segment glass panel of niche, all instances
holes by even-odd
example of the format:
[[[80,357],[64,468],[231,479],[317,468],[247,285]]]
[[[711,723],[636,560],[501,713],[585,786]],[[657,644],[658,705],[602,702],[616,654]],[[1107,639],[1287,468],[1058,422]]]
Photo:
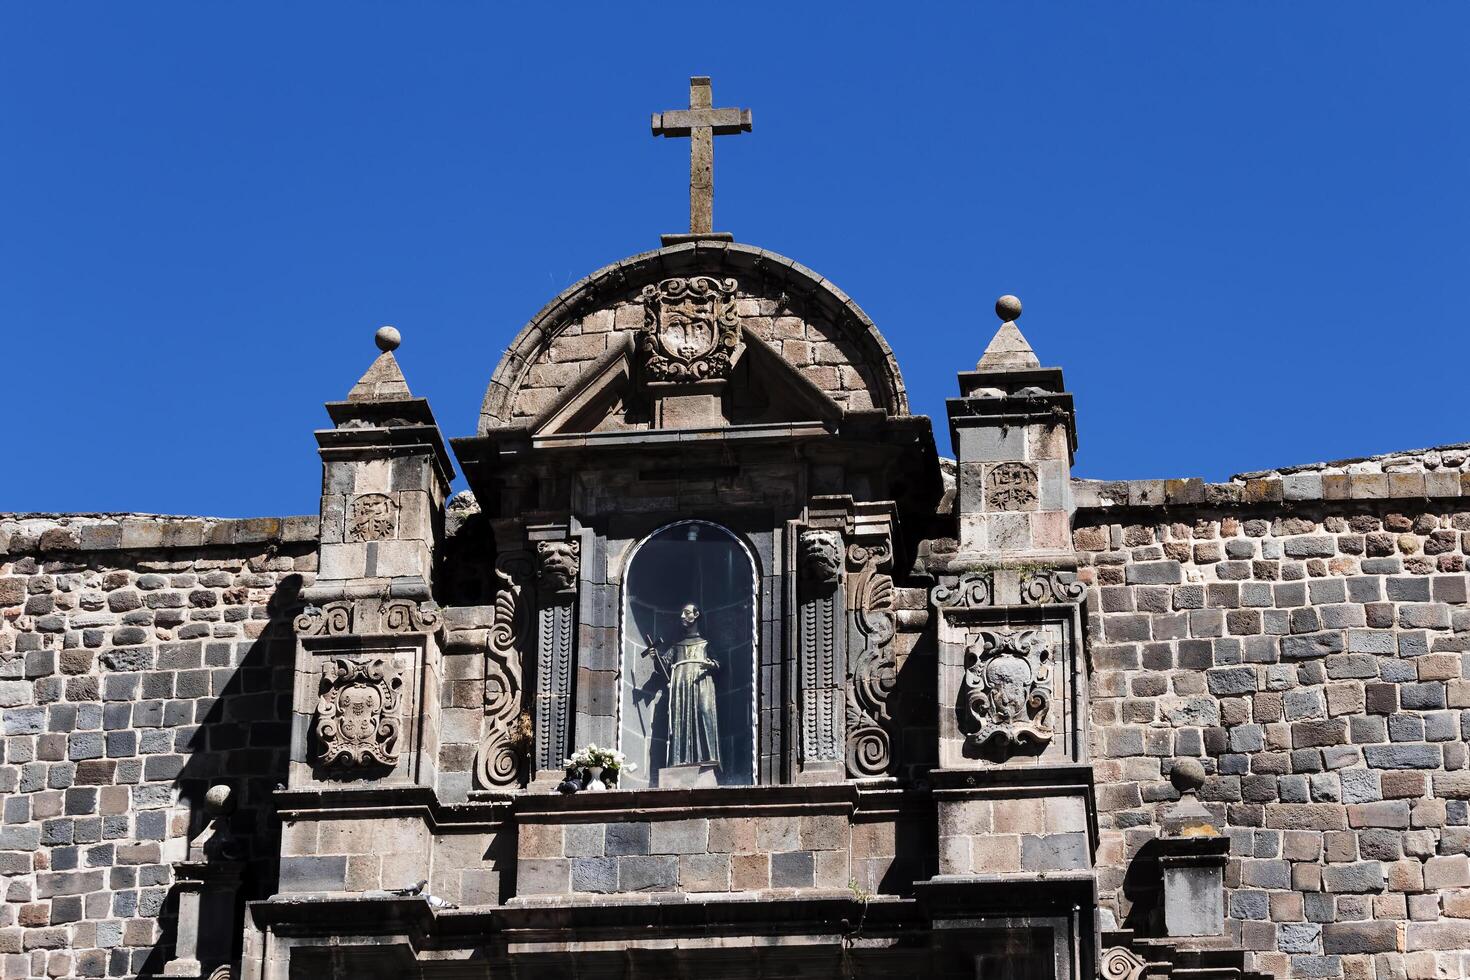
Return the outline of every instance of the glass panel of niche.
[[[729,531],[708,522],[685,521],[662,528],[639,544],[630,557],[623,583],[620,747],[638,769],[619,778],[624,788],[748,785],[755,781],[756,569],[748,550]]]

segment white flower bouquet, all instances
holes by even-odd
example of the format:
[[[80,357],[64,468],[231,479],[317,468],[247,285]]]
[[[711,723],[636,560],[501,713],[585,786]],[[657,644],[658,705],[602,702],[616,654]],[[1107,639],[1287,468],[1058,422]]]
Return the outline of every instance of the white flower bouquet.
[[[636,765],[628,761],[624,753],[614,749],[600,748],[593,744],[589,744],[562,761],[568,780],[580,779],[585,790],[602,790],[616,786],[620,773],[636,771]]]

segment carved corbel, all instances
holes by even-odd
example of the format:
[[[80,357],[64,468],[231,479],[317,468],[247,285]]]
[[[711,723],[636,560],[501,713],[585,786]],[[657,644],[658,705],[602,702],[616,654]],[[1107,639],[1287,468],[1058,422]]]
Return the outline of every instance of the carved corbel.
[[[855,629],[849,639],[852,656],[847,695],[846,755],[849,774],[860,777],[886,775],[892,764],[891,737],[887,728],[891,721],[887,701],[896,682],[896,660],[891,644],[896,629],[893,580],[885,571],[892,565],[892,540],[885,534],[880,537],[866,537],[849,545],[847,552],[848,600]]]
[[[485,731],[476,755],[475,772],[481,788],[498,788],[514,784],[519,776],[523,739],[520,731],[523,712],[523,649],[530,640],[531,602],[527,587],[532,577],[532,563],[527,552],[515,552],[499,557],[494,572],[497,587],[492,623],[486,644],[484,667],[484,685]]]

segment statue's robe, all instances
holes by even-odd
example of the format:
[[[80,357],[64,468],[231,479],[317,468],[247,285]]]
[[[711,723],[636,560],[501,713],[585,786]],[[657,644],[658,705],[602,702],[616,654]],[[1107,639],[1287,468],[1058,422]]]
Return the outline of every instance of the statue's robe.
[[[707,641],[702,638],[686,638],[670,647],[667,765],[719,764],[719,744],[714,676],[707,669],[713,665],[707,654]]]

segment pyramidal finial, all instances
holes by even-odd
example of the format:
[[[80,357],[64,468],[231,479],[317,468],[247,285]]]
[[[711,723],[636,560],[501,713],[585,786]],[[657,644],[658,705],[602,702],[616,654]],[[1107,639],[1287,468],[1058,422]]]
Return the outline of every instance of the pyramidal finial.
[[[977,371],[1001,371],[1036,368],[1040,368],[1040,362],[1029,344],[1018,328],[1015,321],[1021,316],[1022,303],[1016,296],[1008,294],[1000,297],[995,304],[996,312],[1002,323],[985,350],[976,367]]]
[[[375,343],[382,352],[348,393],[347,400],[352,402],[387,401],[412,398],[412,394],[404,376],[392,352],[401,344],[401,335],[395,327],[385,325],[375,332]]]

